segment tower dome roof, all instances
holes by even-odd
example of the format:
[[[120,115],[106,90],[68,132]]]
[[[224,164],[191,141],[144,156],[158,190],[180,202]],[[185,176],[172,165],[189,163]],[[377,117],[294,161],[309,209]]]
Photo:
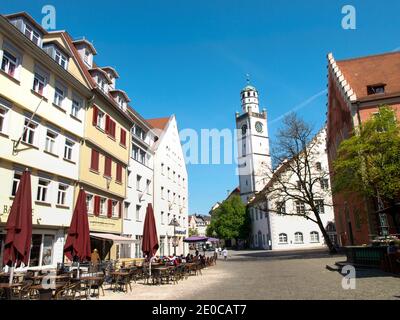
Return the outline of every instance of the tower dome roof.
[[[247,91],[257,91],[257,90],[254,86],[248,85],[242,89],[242,92]]]

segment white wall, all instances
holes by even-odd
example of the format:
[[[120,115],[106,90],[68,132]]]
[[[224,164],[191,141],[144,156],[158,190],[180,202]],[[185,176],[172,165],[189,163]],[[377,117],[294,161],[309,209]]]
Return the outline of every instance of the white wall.
[[[174,228],[168,225],[175,216],[181,226],[175,229],[185,231],[185,234],[180,236],[180,241],[179,245],[176,249],[177,254],[188,254],[188,246],[182,242],[183,238],[188,236],[188,178],[180,141],[177,124],[174,116],[173,116],[156,146],[156,150],[154,162],[154,207],[156,218],[158,235],[165,237],[164,255],[173,254],[174,251],[171,243],[169,251],[168,248],[168,238],[174,236]],[[164,187],[164,200],[161,195],[161,187]],[[176,173],[176,178],[174,182],[172,175],[174,170]],[[170,190],[170,201],[168,202],[167,190]],[[164,173],[161,172],[161,164],[164,164]],[[170,167],[170,179],[166,168]],[[176,181],[179,174],[180,176],[180,182]],[[174,192],[177,196],[172,200]],[[162,220],[161,212],[164,212]],[[180,203],[178,201],[180,194]]]

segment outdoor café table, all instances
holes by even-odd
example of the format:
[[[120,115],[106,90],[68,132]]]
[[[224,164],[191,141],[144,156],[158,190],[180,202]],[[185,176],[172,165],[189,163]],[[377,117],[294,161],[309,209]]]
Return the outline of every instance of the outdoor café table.
[[[51,285],[46,285],[46,286],[39,284],[41,285],[34,285],[30,287],[30,290],[35,290],[39,292],[39,299],[42,300],[51,300],[53,293],[54,290],[58,290],[64,287],[66,283],[58,283]]]
[[[44,279],[47,281],[53,281],[53,279],[56,283],[59,280],[67,280],[71,277],[67,275],[58,275],[60,276],[53,275],[47,274],[49,275],[40,275],[31,277],[31,278],[34,282],[34,284],[40,285],[41,283]]]
[[[15,283],[10,284],[8,283],[0,283],[0,289],[4,289],[5,292],[5,296],[7,300],[10,300],[11,294],[11,289],[16,288],[20,286],[21,286],[21,284]]]

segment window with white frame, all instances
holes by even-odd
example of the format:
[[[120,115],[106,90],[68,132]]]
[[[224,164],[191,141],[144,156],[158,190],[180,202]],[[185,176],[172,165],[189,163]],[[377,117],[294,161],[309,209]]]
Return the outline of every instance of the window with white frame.
[[[58,106],[58,107],[62,107],[63,105],[63,100],[64,102],[66,91],[65,93],[65,88],[61,86],[56,83],[55,87],[54,98],[54,104]]]
[[[11,196],[15,196],[18,189],[19,185],[22,175],[22,174],[23,173],[15,171],[14,174],[12,184]]]
[[[141,150],[140,151],[140,162],[145,165],[146,165],[146,155],[145,151]]]
[[[124,219],[129,219],[129,211],[130,203],[128,202],[124,202]]]
[[[139,175],[137,175],[136,182],[136,187],[137,191],[141,191],[141,181],[142,177]]]
[[[47,79],[45,75],[38,72],[35,72],[34,75],[33,90],[40,95],[44,96],[44,91],[47,83]]]
[[[296,201],[295,203],[296,209],[296,213],[298,214],[302,214],[302,215],[306,213],[305,208],[305,203],[301,201]]]
[[[105,114],[100,110],[98,110],[98,112],[96,126],[104,130],[105,126]]]
[[[286,203],[283,201],[279,202],[276,203],[276,208],[277,212],[279,215],[283,215],[286,214]]]
[[[165,167],[164,163],[161,163],[161,174],[164,175],[165,175],[164,168]]]
[[[49,180],[41,178],[39,178],[37,192],[36,200],[42,202],[47,202],[48,198],[48,190],[50,182]]]
[[[73,151],[75,143],[72,141],[66,138],[65,140],[64,151],[64,159],[71,161],[73,160]]]
[[[92,214],[93,212],[93,202],[94,196],[91,194],[86,194],[86,205],[88,214]]]
[[[146,182],[146,186],[147,194],[149,194],[150,196],[151,192],[151,180],[147,179]]]
[[[1,101],[0,102],[0,132],[5,133],[6,131],[6,120],[8,113],[8,108],[2,106]]]
[[[3,54],[1,66],[1,70],[2,70],[10,76],[15,78],[16,70],[18,66],[18,58],[8,51],[7,50],[3,50]]]
[[[22,141],[28,144],[34,145],[36,141],[35,132],[36,134],[36,129],[38,128],[38,124],[34,122],[29,120],[30,119],[25,119],[24,130],[22,138]]]
[[[68,185],[60,183],[59,184],[58,188],[57,203],[58,205],[62,205],[65,206],[66,204],[66,200],[68,188]]]
[[[315,231],[314,231],[310,233],[310,241],[314,243],[320,242],[319,241],[319,233]]]
[[[112,200],[112,217],[118,217],[119,213],[118,212],[118,201]]]
[[[167,176],[169,180],[170,178],[170,167],[168,167],[167,170]]]
[[[324,214],[325,212],[324,200],[315,200],[315,205],[319,213],[320,214]]]
[[[127,170],[127,187],[130,188],[132,187],[131,180],[131,175],[132,171],[128,169]]]
[[[320,183],[322,191],[323,190],[328,190],[329,188],[329,180],[327,179],[320,179]]]
[[[90,51],[86,48],[85,47],[84,54],[84,62],[88,64],[90,64],[89,58],[90,56]]]
[[[49,153],[54,154],[56,153],[56,141],[58,134],[50,130],[47,130],[46,136],[45,151]]]
[[[99,214],[103,216],[106,215],[106,198],[101,197],[100,199],[100,203]]]
[[[170,202],[170,190],[167,190],[167,201]]]
[[[295,235],[295,243],[303,243],[303,233],[299,232],[296,232]]]
[[[141,207],[140,205],[136,205],[136,221],[140,221],[140,213]]]
[[[60,50],[56,49],[55,50],[55,54],[54,58],[56,62],[66,70],[67,68],[68,59],[67,58]]]
[[[39,46],[40,46],[40,36],[38,32],[34,30],[31,26],[25,23],[25,28],[24,32],[25,36],[26,36],[34,43]]]
[[[72,99],[71,111],[71,115],[75,117],[75,118],[79,118],[79,114],[83,104],[82,99],[79,98],[75,96]],[[98,114],[98,121],[99,123],[100,114],[103,112],[99,111]],[[103,119],[104,117],[104,112],[103,114]],[[102,126],[99,127],[103,128]]]
[[[164,191],[164,187],[161,187],[161,198],[164,199],[165,199]]]
[[[164,216],[164,211],[161,211],[161,224],[164,225],[165,223],[164,218],[165,214]]]

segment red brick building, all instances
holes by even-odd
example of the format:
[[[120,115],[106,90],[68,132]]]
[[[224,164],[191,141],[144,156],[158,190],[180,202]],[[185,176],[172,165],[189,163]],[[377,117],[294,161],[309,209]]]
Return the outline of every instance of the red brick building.
[[[333,162],[336,158],[337,150],[342,140],[348,138],[359,124],[367,120],[378,111],[378,107],[382,105],[388,105],[395,109],[399,120],[400,118],[400,52],[393,52],[384,54],[369,56],[346,60],[336,61],[332,54],[328,54],[328,101],[327,124],[327,145],[328,157],[331,173]],[[338,238],[342,246],[368,244],[374,236],[387,232],[391,234],[396,233],[392,216],[385,214],[377,214],[376,206],[373,201],[356,194],[333,194],[333,201]],[[331,176],[332,182],[335,176]]]

